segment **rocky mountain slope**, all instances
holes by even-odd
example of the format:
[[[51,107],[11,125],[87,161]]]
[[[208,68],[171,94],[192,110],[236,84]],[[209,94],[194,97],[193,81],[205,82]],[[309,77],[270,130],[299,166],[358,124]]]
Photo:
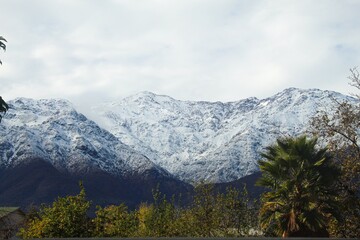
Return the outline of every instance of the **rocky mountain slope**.
[[[334,92],[312,89],[306,90],[291,88],[265,99],[250,98],[234,102],[197,102],[176,100],[168,96],[157,95],[149,92],[143,92],[115,102],[101,104],[93,108],[92,114],[101,126],[106,129],[123,142],[145,155],[155,163],[186,182],[197,182],[203,180],[213,182],[226,182],[235,180],[257,171],[257,162],[260,152],[277,138],[283,136],[292,136],[305,133],[309,126],[309,120],[321,109],[331,109],[332,99],[357,101],[353,98]]]
[[[169,174],[156,165],[146,157],[124,144],[111,134],[105,130],[101,129],[95,122],[89,120],[83,115],[79,113],[73,108],[72,104],[64,100],[36,100],[20,98],[9,102],[10,109],[0,127],[1,134],[0,139],[0,156],[2,156],[0,164],[0,168],[15,166],[20,163],[29,158],[40,158],[48,160],[54,166],[61,171],[66,171],[72,173],[85,173],[91,171],[102,170],[117,175],[140,173],[152,168],[164,174]]]
[[[51,201],[59,195],[66,194],[77,189],[78,181],[82,179],[90,193],[101,202],[116,200],[130,201],[129,205],[142,199],[151,199],[151,191],[159,184],[162,191],[171,194],[187,190],[189,186],[176,179],[167,171],[155,164],[145,156],[123,143],[113,135],[100,127],[95,123],[76,111],[70,102],[63,100],[36,100],[20,98],[9,102],[10,108],[0,125],[0,204],[17,203],[21,205],[35,202]]]
[[[36,100],[20,98],[9,102],[10,108],[0,125],[0,169],[10,169],[34,159],[40,159],[48,163],[58,171],[72,175],[83,175],[101,172],[116,177],[128,178],[134,176],[142,178],[147,175],[161,176],[174,181],[182,180],[189,183],[202,181],[219,182],[230,182],[257,171],[257,162],[260,152],[279,137],[303,134],[309,127],[309,121],[319,109],[331,108],[332,99],[357,101],[353,98],[333,92],[314,89],[306,90],[291,88],[265,99],[250,98],[234,102],[197,102],[176,100],[170,97],[143,92],[112,103],[104,103],[92,108],[92,115],[97,120],[97,124],[76,111],[70,102],[63,100]]]

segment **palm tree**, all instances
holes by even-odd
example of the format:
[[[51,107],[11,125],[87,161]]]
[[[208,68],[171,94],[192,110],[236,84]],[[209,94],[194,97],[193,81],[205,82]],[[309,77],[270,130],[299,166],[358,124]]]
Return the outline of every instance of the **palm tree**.
[[[6,103],[2,98],[1,96],[0,99],[0,121],[1,123],[2,116],[1,114],[6,112],[9,108],[9,107]],[[4,51],[6,50],[6,46],[4,42],[6,42],[6,39],[1,36],[0,37],[0,48],[4,49]],[[0,64],[2,64],[1,60],[0,59]]]
[[[262,195],[263,204],[260,210],[260,219],[262,227],[284,237],[303,237],[307,236],[318,237],[324,237],[329,236],[326,226],[328,221],[331,217],[339,218],[336,201],[334,185],[339,175],[339,169],[332,163],[332,159],[328,153],[326,148],[316,149],[317,138],[307,140],[306,136],[302,136],[297,138],[292,138],[278,139],[275,144],[266,148],[266,152],[262,153],[263,159],[259,161],[259,166],[263,176],[258,180],[257,185],[272,189]]]
[[[6,48],[6,44],[3,42],[7,42],[6,39],[1,36],[0,37],[0,48],[2,48],[5,52]],[[0,59],[0,64],[2,64],[1,60]]]
[[[1,96],[0,97],[0,123],[3,116],[2,113],[6,113],[6,112],[9,108],[8,104],[3,100]]]
[[[0,97],[0,121],[1,123],[2,116],[1,114],[6,112],[7,111],[9,107],[7,103],[3,100],[1,96]],[[6,50],[6,46],[4,42],[7,42],[6,39],[1,36],[0,37],[0,49],[1,47],[4,51]],[[0,59],[0,64],[2,64],[1,60]]]

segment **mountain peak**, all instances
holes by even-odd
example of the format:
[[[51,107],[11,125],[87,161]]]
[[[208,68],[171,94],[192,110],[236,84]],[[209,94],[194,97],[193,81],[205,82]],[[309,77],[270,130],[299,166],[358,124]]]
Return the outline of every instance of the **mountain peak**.
[[[153,97],[158,95],[154,93],[149,91],[142,91],[140,92],[139,92],[133,95],[135,97],[146,97],[148,96]]]
[[[280,135],[296,135],[304,133],[309,126],[309,121],[321,107],[332,105],[332,101],[329,97],[330,92],[317,89],[309,89],[289,88],[269,98],[260,100],[253,97],[234,102],[181,101],[170,97],[147,92],[143,92],[125,99],[119,103],[120,107],[105,106],[96,112],[99,118],[108,124],[104,127],[122,141],[148,157],[154,162],[179,178],[188,182],[202,180],[217,182],[222,182],[234,180],[258,170],[257,161],[263,148],[272,143]],[[334,95],[330,96],[340,97],[343,95]]]
[[[96,124],[74,109],[69,101],[61,99],[45,99],[37,100],[25,98],[18,98],[8,102],[11,107],[3,119],[6,120],[1,124],[2,130],[0,137],[0,155],[3,156],[0,160],[0,167],[16,166],[21,163],[24,159],[35,158],[39,158],[44,159],[52,163],[58,170],[73,173],[82,173],[98,169],[116,175],[140,173],[150,169],[155,169],[163,174],[168,174],[166,171],[157,166],[146,157],[123,143],[113,135]]]
[[[128,102],[133,102],[152,103],[156,103],[160,104],[164,102],[175,101],[177,101],[169,96],[156,94],[155,93],[147,91],[143,91],[136,94],[130,96],[123,99],[123,101]]]

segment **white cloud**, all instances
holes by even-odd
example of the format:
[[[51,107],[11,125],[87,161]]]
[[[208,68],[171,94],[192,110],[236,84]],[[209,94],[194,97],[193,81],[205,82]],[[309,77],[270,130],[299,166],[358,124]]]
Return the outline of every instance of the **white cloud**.
[[[36,0],[29,2],[14,0],[1,4],[0,14],[5,21],[0,22],[1,35],[8,39],[8,51],[0,56],[4,63],[0,70],[3,98],[9,99],[19,96],[41,98],[66,97],[80,106],[90,102],[124,97],[137,92],[147,90],[181,99],[220,101],[230,101],[252,96],[267,97],[287,87],[318,88],[349,92],[346,82],[348,68],[358,65],[360,61],[360,23],[357,18],[360,5],[359,1],[210,1],[200,0],[190,1],[176,0],[172,1],[158,0],[141,1],[107,0],[100,1]]]

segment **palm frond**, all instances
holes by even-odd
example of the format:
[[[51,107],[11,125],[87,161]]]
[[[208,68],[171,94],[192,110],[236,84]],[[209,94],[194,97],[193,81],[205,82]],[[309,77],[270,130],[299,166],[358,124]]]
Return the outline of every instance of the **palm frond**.
[[[305,232],[310,229],[312,231],[323,229],[326,225],[327,216],[332,214],[336,215],[337,206],[334,200],[335,196],[333,190],[335,181],[339,175],[339,169],[331,163],[332,159],[328,153],[326,148],[316,149],[317,138],[307,139],[305,135],[297,138],[292,138],[278,139],[275,144],[266,148],[264,153],[261,154],[262,158],[259,162],[259,166],[263,176],[258,180],[257,184],[273,190],[262,195],[262,199],[263,205],[260,212],[261,218],[265,226],[277,226],[276,228],[279,233],[285,232],[286,233],[300,231]]]

